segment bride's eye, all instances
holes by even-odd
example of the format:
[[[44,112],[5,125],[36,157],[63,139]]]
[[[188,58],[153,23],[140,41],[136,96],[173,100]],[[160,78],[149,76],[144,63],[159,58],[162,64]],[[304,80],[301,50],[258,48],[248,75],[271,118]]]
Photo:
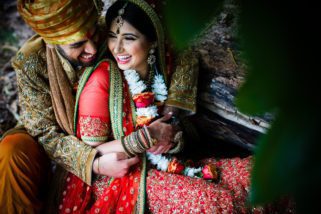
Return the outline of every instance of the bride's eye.
[[[132,36],[127,36],[126,35],[125,40],[133,41],[137,39],[136,38]]]

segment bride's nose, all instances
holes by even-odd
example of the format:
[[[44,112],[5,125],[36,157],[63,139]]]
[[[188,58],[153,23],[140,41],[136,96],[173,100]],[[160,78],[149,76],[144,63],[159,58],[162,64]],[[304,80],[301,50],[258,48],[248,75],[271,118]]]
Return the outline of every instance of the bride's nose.
[[[115,52],[113,53],[117,53],[115,54],[120,53],[124,50],[123,49],[121,40],[117,40],[113,51]]]

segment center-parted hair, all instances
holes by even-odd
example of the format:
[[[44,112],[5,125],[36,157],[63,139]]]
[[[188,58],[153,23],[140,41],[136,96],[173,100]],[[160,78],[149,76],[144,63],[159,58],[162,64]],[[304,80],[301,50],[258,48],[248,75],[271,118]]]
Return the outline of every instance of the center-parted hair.
[[[122,19],[128,22],[129,23],[147,38],[148,41],[153,42],[157,40],[157,38],[155,30],[151,21],[148,15],[136,5],[130,2],[124,1],[116,1],[108,10],[106,16],[106,22],[107,30],[109,30],[111,25],[111,22],[118,16],[118,12],[127,2],[127,5],[124,10],[124,14],[120,16],[123,18]]]

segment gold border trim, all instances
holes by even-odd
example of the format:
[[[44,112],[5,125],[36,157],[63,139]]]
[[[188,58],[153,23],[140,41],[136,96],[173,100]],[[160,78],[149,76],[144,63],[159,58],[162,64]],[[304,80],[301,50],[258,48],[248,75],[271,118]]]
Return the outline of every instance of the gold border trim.
[[[91,137],[89,137],[91,136],[83,136],[81,137],[83,141],[96,142],[106,142],[108,140],[108,136]]]
[[[113,131],[114,139],[119,139],[124,135],[122,127],[123,123],[122,121],[123,101],[124,97],[123,96],[123,86],[122,77],[114,62],[110,62],[110,84],[109,103],[109,107],[111,122],[112,129]]]

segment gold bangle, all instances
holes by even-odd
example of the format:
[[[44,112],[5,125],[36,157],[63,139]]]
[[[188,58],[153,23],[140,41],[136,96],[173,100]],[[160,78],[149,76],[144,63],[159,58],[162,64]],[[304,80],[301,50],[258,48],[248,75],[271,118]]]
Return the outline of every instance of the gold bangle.
[[[147,126],[144,125],[143,128],[145,134],[149,143],[149,148],[153,147],[154,146],[158,143],[157,140],[157,139],[151,137],[150,133],[147,127]]]
[[[154,138],[150,138],[151,147],[157,144],[159,142]]]
[[[125,138],[123,137],[121,137],[121,144],[124,150],[127,157],[128,158],[132,157],[133,156],[129,151],[129,147],[128,149],[125,143]]]

